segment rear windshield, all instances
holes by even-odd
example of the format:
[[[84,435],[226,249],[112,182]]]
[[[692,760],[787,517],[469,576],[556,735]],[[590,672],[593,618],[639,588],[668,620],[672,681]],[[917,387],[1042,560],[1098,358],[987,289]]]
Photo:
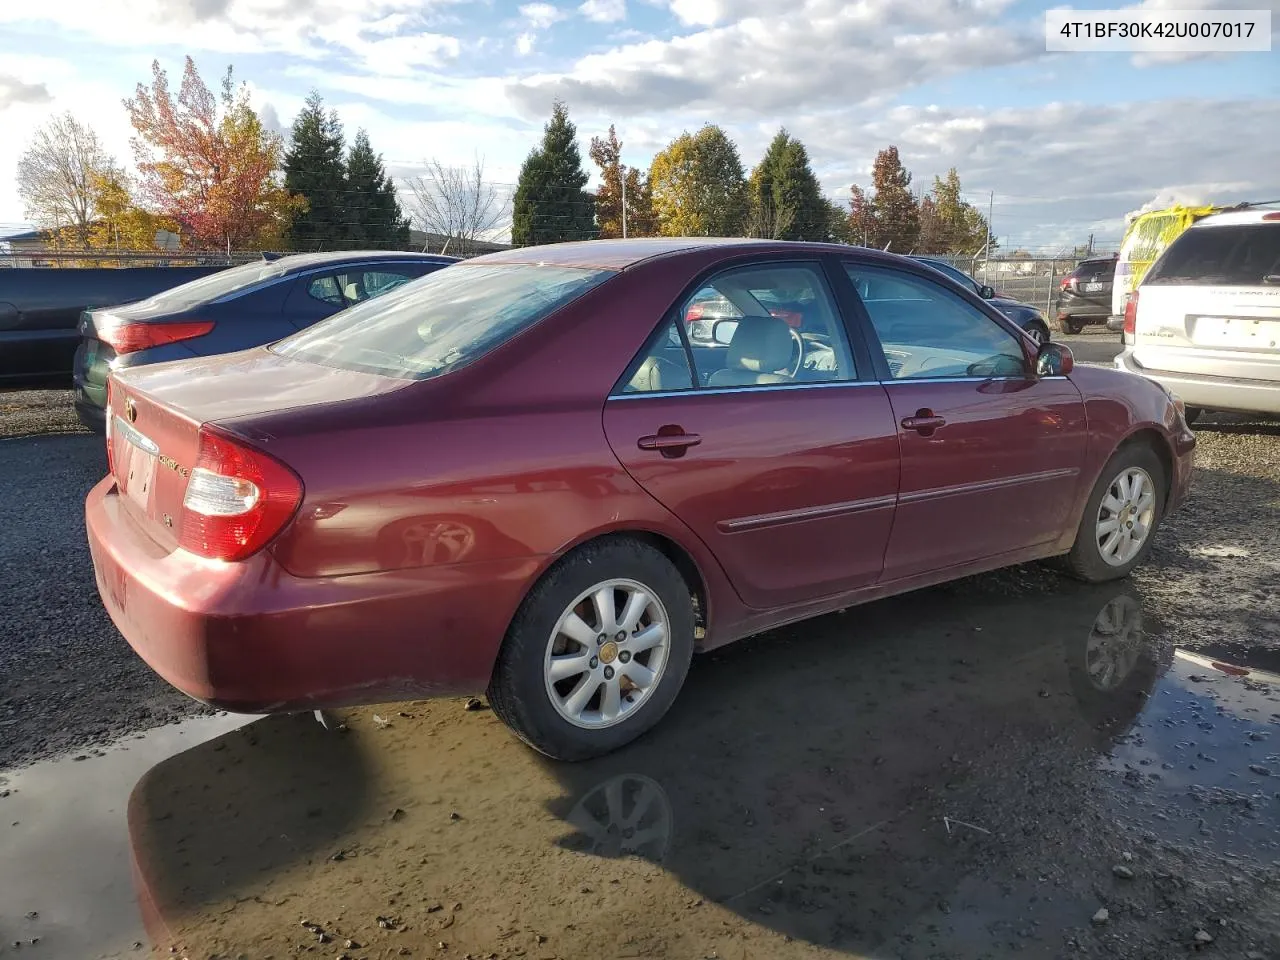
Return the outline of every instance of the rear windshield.
[[[609,271],[531,264],[459,264],[437,271],[373,300],[367,300],[271,347],[278,354],[322,364],[406,379],[426,379],[451,371],[489,351],[612,276]]]
[[[1151,269],[1145,280],[1145,284],[1196,284],[1230,286],[1258,286],[1267,283],[1280,283],[1280,221],[1192,228],[1180,235]]]
[[[256,261],[251,263],[229,268],[169,289],[150,298],[147,303],[159,306],[184,307],[211,301],[266,280],[272,279],[283,275],[285,268],[278,263]]]

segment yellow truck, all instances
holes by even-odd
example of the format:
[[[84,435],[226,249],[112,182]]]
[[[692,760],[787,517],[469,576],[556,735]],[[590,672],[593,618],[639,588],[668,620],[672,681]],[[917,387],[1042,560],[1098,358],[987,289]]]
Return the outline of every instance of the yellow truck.
[[[1134,218],[1128,226],[1120,247],[1113,283],[1111,314],[1107,322],[1108,329],[1118,331],[1122,329],[1124,309],[1127,296],[1139,285],[1150,266],[1175,238],[1197,221],[1209,215],[1237,208],[1208,205],[1192,207],[1175,205],[1164,209],[1145,212]]]

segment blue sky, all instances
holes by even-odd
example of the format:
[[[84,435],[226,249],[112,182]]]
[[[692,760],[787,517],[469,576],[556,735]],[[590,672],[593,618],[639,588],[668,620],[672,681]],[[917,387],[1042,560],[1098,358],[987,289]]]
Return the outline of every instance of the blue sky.
[[[975,203],[995,193],[995,229],[1005,245],[1047,250],[1087,239],[1118,240],[1127,211],[1169,201],[1280,199],[1280,52],[1139,60],[1130,54],[1051,54],[1044,52],[1043,3],[1026,0],[360,0],[61,0],[52,4],[0,4],[0,228],[25,218],[11,175],[31,133],[53,113],[69,110],[89,123],[122,163],[131,161],[129,124],[121,103],[158,57],[176,82],[184,55],[192,55],[211,85],[230,62],[266,118],[286,128],[309,90],[316,86],[352,131],[364,126],[396,176],[413,176],[431,158],[458,165],[483,156],[488,180],[512,183],[556,96],[566,100],[584,146],[614,122],[624,143],[624,161],[642,166],[679,131],[718,122],[734,137],[749,168],[780,125],[805,141],[824,187],[833,198],[844,199],[852,182],[866,186],[876,150],[895,143],[921,187],[953,165]],[[1237,8],[1234,0],[1145,0],[1144,8]],[[1280,0],[1265,3],[1280,27]],[[1081,2],[1081,10],[1116,5]]]

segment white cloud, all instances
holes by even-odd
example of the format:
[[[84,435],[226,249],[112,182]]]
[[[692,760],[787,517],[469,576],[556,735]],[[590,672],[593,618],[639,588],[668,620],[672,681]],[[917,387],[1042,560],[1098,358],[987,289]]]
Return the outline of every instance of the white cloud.
[[[544,29],[559,21],[564,19],[568,16],[567,12],[549,3],[543,2],[526,3],[519,7],[519,13],[534,29]]]
[[[519,35],[515,41],[515,48],[517,53],[522,56],[528,56],[532,51],[537,37],[531,32],[526,32]]]
[[[511,84],[511,97],[538,113],[543,103],[557,96],[580,108],[647,113],[677,109],[714,108],[720,118],[768,115],[835,102],[855,103],[967,70],[1039,59],[1046,55],[1040,23],[982,24],[993,6],[1006,0],[861,0],[852,4],[839,0],[721,0],[694,9],[677,0],[679,16],[716,20],[728,16],[729,22],[668,39],[634,43],[581,58],[567,71],[523,78]]]
[[[578,8],[579,13],[590,20],[604,23],[620,21],[626,19],[626,0],[586,0]]]
[[[124,48],[145,49],[168,45],[226,53],[282,52],[312,57],[329,52],[332,47],[349,49],[360,44],[362,32],[387,34],[421,24],[426,16],[461,0],[309,0],[303,3],[274,0],[93,0],[61,0],[49,4],[0,3],[0,23],[55,27],[58,33],[87,36],[100,43]]]

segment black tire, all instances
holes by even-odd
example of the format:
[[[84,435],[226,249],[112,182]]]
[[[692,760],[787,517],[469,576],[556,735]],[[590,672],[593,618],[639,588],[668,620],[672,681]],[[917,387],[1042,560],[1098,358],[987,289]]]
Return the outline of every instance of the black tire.
[[[611,537],[587,544],[556,563],[531,590],[512,621],[500,651],[487,693],[493,710],[527,745],[556,760],[582,760],[614,751],[651,729],[670,708],[686,677],[692,657],[695,625],[691,592],[678,570],[661,552],[643,542],[623,537]],[[574,600],[594,586],[614,578],[635,580],[660,601],[668,619],[667,660],[651,692],[622,719],[610,727],[587,729],[568,721],[551,701],[544,676],[546,652],[560,618]]]
[[[1025,329],[1040,345],[1051,341],[1051,334],[1047,327],[1043,324],[1038,322],[1028,323]]]
[[[1066,333],[1073,335],[1081,333],[1086,325],[1082,322],[1073,318],[1067,318],[1063,320],[1063,326]]]
[[[1184,419],[1188,425],[1193,424],[1200,418],[1205,409],[1198,407],[1186,407],[1184,410]]]
[[[1085,582],[1098,583],[1126,577],[1149,553],[1161,521],[1169,483],[1163,465],[1152,449],[1142,441],[1123,445],[1104,467],[1086,504],[1072,549],[1062,560],[1067,573]],[[1125,471],[1135,467],[1145,470],[1154,485],[1154,515],[1148,535],[1137,553],[1124,564],[1112,565],[1103,558],[1096,534],[1096,528],[1101,504],[1113,482]]]

